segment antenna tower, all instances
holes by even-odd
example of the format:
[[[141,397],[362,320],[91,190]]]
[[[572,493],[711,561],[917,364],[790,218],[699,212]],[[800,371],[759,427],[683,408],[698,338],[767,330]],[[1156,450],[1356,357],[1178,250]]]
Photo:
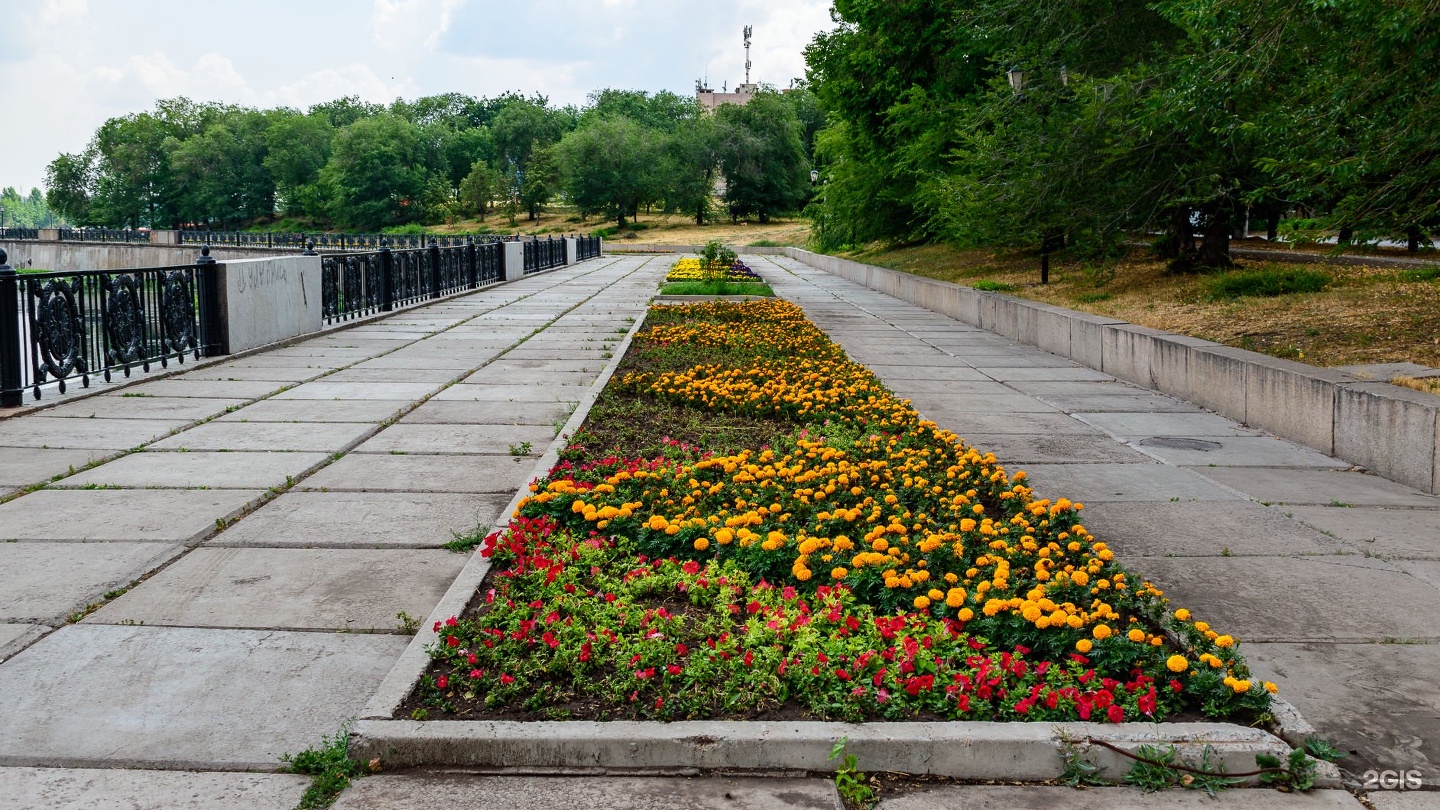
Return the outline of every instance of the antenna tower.
[[[748,86],[750,82],[750,73],[751,67],[750,54],[751,38],[753,27],[748,25],[743,28],[744,47],[746,56],[745,65],[745,82]]]

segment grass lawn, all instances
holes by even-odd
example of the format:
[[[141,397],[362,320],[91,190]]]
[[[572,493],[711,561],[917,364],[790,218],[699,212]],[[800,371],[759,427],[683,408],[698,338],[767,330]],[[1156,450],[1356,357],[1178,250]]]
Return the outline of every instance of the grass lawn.
[[[708,282],[702,281],[683,281],[664,284],[660,291],[661,295],[743,295],[774,296],[773,290],[768,284],[721,281]]]
[[[1410,361],[1440,368],[1440,272],[1389,267],[1301,264],[1240,260],[1235,272],[1203,274],[1172,274],[1148,250],[1136,249],[1127,258],[1108,266],[1052,261],[1051,285],[1039,285],[1039,257],[1035,251],[974,249],[962,250],[944,244],[853,252],[847,258],[936,279],[1007,292],[1019,296],[1321,366]]]

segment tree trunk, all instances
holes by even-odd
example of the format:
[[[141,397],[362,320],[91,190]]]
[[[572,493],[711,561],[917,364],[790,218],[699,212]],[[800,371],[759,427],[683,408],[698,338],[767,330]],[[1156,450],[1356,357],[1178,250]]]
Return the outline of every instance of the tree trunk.
[[[1230,213],[1228,205],[1215,205],[1205,221],[1203,237],[1198,262],[1202,267],[1219,268],[1232,266],[1229,250],[1231,236]]]
[[[1347,225],[1340,228],[1337,239],[1337,244],[1341,246],[1349,245],[1353,240],[1353,235],[1354,231],[1353,227]]]
[[[702,226],[705,224],[704,220],[705,206],[703,201],[697,205],[695,219],[697,226]]]
[[[1266,236],[1267,240],[1273,242],[1278,239],[1278,227],[1280,219],[1280,211],[1279,206],[1270,208],[1267,219],[1267,227]]]
[[[623,210],[617,215],[617,224],[619,228],[623,229],[625,226],[625,214]]]
[[[1188,256],[1194,252],[1194,246],[1190,220],[1190,210],[1188,206],[1177,206],[1172,209],[1166,228],[1166,238],[1162,239],[1158,245],[1159,258],[1177,260]]]
[[[1416,253],[1419,251],[1420,237],[1420,227],[1413,225],[1406,228],[1407,244],[1407,250],[1411,253]]]

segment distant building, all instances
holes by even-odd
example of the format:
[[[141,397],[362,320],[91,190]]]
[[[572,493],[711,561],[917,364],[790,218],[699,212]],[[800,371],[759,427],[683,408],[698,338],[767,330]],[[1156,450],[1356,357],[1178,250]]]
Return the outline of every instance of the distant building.
[[[702,81],[696,80],[696,99],[705,110],[713,112],[717,107],[726,104],[732,104],[745,105],[759,92],[758,84],[744,83],[737,85],[734,92],[717,92],[710,88],[704,86]]]

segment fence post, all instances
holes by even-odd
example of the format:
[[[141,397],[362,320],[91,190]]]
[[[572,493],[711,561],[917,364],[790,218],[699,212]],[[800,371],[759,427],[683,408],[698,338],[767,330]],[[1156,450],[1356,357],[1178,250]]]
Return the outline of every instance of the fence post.
[[[477,288],[478,284],[477,251],[473,236],[466,236],[466,286],[471,289]]]
[[[393,259],[388,239],[381,239],[379,253],[381,265],[381,310],[386,312],[393,311],[395,298],[395,288],[393,270]]]
[[[18,272],[8,264],[8,253],[0,248],[0,312],[4,313],[0,320],[0,407],[20,407],[23,403],[20,336],[20,286],[18,282]]]
[[[220,287],[222,283],[220,268],[216,261],[210,254],[210,245],[202,247],[201,255],[196,262],[201,312],[200,317],[201,321],[200,340],[206,357],[229,354],[227,329],[225,327],[221,310],[221,292]]]
[[[429,240],[428,252],[431,289],[431,298],[439,298],[441,294],[441,279],[440,250],[437,239],[432,236]]]

